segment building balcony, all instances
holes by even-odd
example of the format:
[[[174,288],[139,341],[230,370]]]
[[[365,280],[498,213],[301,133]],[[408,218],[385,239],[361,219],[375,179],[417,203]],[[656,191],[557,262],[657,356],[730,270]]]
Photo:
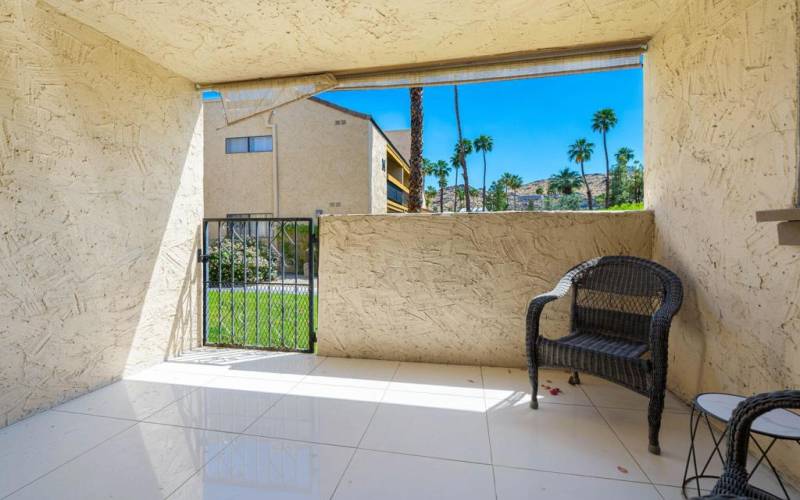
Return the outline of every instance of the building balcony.
[[[406,212],[408,209],[408,188],[404,186],[390,175],[388,175],[387,188],[387,207],[389,211],[402,212]]]

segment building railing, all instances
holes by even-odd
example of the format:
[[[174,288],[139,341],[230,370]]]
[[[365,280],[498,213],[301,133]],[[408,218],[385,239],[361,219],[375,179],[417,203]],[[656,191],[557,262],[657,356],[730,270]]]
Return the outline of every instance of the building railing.
[[[408,206],[408,195],[400,189],[393,184],[387,181],[387,199],[394,202],[404,206]]]

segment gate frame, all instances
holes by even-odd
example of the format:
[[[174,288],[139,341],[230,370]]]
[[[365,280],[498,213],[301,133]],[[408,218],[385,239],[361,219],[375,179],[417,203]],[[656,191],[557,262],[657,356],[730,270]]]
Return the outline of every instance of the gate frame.
[[[310,217],[225,217],[221,218],[202,218],[202,248],[197,249],[197,261],[202,267],[203,322],[202,331],[203,347],[233,348],[261,350],[280,352],[292,352],[313,353],[316,345],[316,330],[314,325],[315,313],[315,303],[314,299],[315,291],[315,268],[314,251],[318,242],[314,229],[315,229],[314,219]],[[308,349],[299,349],[257,346],[250,346],[234,344],[208,344],[208,320],[209,314],[208,307],[209,277],[208,261],[210,257],[209,250],[208,225],[215,222],[219,224],[233,222],[266,222],[269,228],[271,223],[276,222],[284,223],[289,222],[304,222],[308,224],[309,231],[308,238],[308,253],[307,260],[309,267],[308,300],[309,344]]]

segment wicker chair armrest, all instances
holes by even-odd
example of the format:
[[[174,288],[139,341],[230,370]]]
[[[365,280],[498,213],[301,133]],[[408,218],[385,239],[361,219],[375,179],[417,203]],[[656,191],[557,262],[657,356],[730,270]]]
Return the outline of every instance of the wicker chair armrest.
[[[526,317],[526,327],[527,341],[529,346],[534,345],[539,334],[539,320],[543,309],[546,304],[564,296],[568,293],[572,285],[571,276],[568,275],[561,279],[554,289],[546,293],[538,295],[531,300],[528,306]]]
[[[743,467],[746,466],[747,448],[751,426],[756,418],[774,409],[800,409],[800,390],[785,390],[760,394],[747,398],[736,407],[729,422],[728,453],[728,462],[739,464]]]
[[[747,485],[749,477],[747,470],[747,455],[751,426],[758,417],[769,411],[776,409],[800,409],[800,390],[784,390],[756,395],[744,400],[736,407],[728,424],[728,435],[726,464],[722,475],[712,491],[712,495],[744,495],[747,491]]]
[[[682,285],[679,279],[675,277],[670,284],[666,299],[656,311],[651,318],[651,322],[649,339],[651,351],[656,355],[662,355],[666,357],[666,348],[668,341],[668,336],[672,320],[682,305],[683,293]]]
[[[673,315],[666,311],[660,309],[652,316],[650,325],[649,340],[650,347],[654,354],[662,347],[667,346],[669,332]]]

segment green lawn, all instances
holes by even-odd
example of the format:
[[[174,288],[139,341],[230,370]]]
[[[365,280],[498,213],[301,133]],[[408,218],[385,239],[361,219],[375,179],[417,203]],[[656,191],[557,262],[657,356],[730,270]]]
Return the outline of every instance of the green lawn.
[[[257,295],[255,291],[209,289],[208,294],[208,317],[207,344],[239,345],[249,347],[308,350],[309,346],[309,299],[308,294],[285,293],[260,291]],[[316,327],[316,313],[313,319]]]

